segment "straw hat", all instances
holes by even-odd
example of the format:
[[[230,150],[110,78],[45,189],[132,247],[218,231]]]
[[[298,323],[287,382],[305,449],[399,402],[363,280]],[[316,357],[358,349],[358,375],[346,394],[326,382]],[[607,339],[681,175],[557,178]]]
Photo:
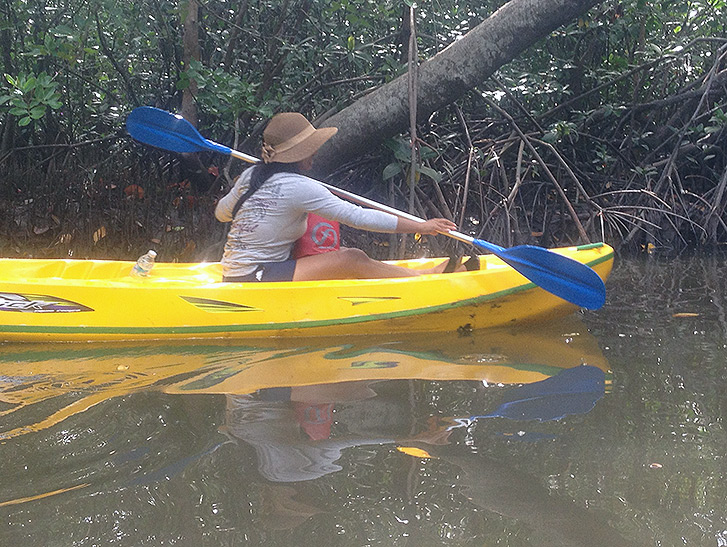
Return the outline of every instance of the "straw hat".
[[[316,129],[302,114],[291,112],[277,114],[270,120],[263,133],[263,139],[262,156],[265,163],[277,162],[282,163],[296,163],[311,156],[330,138],[338,131],[336,127],[328,127]]]

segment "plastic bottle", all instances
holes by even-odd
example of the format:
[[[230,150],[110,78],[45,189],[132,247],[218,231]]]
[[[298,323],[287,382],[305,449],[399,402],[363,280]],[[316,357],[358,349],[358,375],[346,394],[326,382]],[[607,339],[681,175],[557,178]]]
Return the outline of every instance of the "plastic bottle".
[[[130,274],[134,277],[147,277],[154,265],[155,257],[156,259],[157,253],[153,250],[149,250],[147,253],[141,256],[133,267]]]

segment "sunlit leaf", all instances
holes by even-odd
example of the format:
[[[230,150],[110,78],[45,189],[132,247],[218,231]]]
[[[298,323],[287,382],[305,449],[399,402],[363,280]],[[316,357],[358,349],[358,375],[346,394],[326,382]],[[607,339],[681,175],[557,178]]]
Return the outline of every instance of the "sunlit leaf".
[[[101,226],[100,228],[96,230],[93,234],[93,239],[94,243],[97,243],[106,236],[106,230],[105,226]]]
[[[413,457],[420,458],[431,459],[432,457],[427,451],[414,447],[397,447],[397,450],[403,453]]]

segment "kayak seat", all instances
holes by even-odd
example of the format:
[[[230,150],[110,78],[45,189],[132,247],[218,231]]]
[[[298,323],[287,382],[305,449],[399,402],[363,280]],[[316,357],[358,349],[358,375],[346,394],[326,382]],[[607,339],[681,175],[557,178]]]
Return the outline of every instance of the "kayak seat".
[[[465,267],[466,271],[475,271],[480,269],[480,260],[478,255],[471,255],[462,265]],[[460,263],[463,257],[460,255],[452,255],[449,259],[442,273],[452,273],[457,267]]]

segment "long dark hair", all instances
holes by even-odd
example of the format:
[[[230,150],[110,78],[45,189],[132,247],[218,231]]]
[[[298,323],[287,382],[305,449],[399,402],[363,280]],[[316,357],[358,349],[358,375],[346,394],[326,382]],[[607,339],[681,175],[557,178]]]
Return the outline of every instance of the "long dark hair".
[[[285,172],[297,174],[301,174],[297,163],[285,163],[275,162],[267,163],[259,162],[253,166],[248,189],[243,194],[235,205],[232,212],[232,218],[235,218],[241,206],[270,178],[276,174]]]

